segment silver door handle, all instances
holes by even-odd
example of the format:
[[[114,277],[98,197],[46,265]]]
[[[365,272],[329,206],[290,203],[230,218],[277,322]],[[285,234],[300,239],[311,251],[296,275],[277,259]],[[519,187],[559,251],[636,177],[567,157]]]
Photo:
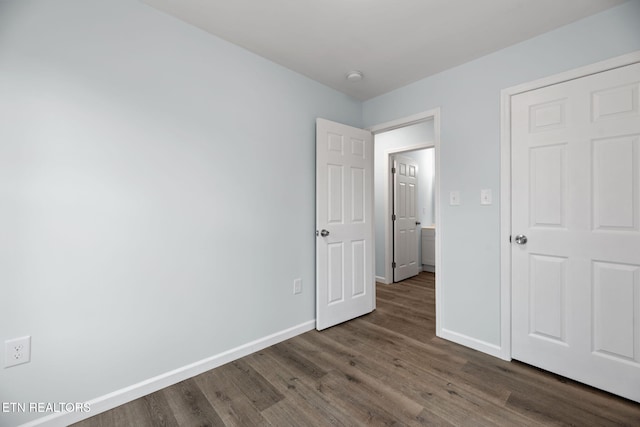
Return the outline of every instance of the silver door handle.
[[[515,238],[515,243],[521,245],[522,245],[526,244],[528,239],[527,238],[525,235],[517,235]]]
[[[326,237],[331,233],[328,230],[324,229],[322,230],[321,230],[320,234],[322,237]]]

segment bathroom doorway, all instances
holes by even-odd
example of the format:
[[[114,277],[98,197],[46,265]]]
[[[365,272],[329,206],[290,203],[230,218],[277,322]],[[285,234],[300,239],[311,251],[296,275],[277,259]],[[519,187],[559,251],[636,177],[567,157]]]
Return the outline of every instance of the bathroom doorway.
[[[423,271],[422,256],[422,227],[430,227],[431,233],[435,233],[435,225],[437,218],[437,167],[436,124],[433,116],[427,116],[421,120],[390,128],[374,131],[375,211],[376,222],[375,231],[376,280],[381,283],[389,284],[402,279],[402,275],[394,275],[394,257],[400,254],[394,253],[394,239],[394,231],[399,231],[394,220],[394,188],[393,157],[399,155],[411,157],[417,166],[417,192],[414,200],[416,213],[411,234],[405,233],[416,247],[417,272]],[[433,260],[426,271],[435,271],[437,263]],[[435,235],[432,240],[433,246],[433,255],[435,255]],[[407,231],[407,223],[402,231]]]

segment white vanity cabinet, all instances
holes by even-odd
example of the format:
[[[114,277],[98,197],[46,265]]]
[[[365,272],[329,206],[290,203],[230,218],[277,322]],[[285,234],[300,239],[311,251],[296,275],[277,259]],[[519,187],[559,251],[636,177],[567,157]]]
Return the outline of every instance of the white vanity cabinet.
[[[426,227],[423,227],[421,233],[421,249],[422,257],[423,271],[435,272],[435,226],[430,226]]]

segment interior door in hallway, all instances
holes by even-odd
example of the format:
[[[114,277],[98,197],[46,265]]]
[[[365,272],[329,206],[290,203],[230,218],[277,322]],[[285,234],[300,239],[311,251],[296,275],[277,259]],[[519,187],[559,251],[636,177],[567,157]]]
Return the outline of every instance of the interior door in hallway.
[[[371,312],[375,307],[375,286],[373,240],[373,138],[371,132],[322,119],[317,119],[316,128],[316,272],[316,328],[320,330]]]
[[[640,63],[516,95],[512,99],[512,355],[516,359],[640,402]]]
[[[393,281],[398,282],[417,275],[420,270],[420,263],[418,259],[418,249],[420,234],[417,228],[419,224],[418,217],[417,197],[418,185],[418,166],[415,160],[409,157],[400,155],[394,155],[392,172],[394,193],[393,202]]]

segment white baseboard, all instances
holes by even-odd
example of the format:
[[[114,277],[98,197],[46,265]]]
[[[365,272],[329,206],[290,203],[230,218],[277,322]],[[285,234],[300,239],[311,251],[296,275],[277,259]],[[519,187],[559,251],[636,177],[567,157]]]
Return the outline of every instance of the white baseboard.
[[[435,266],[423,264],[422,267],[422,271],[428,272],[432,272],[435,273]]]
[[[265,348],[314,329],[316,324],[314,319],[235,348],[152,378],[97,398],[87,402],[91,408],[90,412],[66,412],[52,414],[32,421],[22,425],[21,427],[43,426],[50,427],[64,427],[83,420],[167,387],[258,351]]]
[[[439,337],[476,350],[504,360],[511,360],[509,359],[505,359],[501,346],[493,344],[456,332],[442,328],[437,334]]]
[[[385,284],[389,284],[386,280],[386,278],[382,276],[376,276],[375,278],[376,282]]]

